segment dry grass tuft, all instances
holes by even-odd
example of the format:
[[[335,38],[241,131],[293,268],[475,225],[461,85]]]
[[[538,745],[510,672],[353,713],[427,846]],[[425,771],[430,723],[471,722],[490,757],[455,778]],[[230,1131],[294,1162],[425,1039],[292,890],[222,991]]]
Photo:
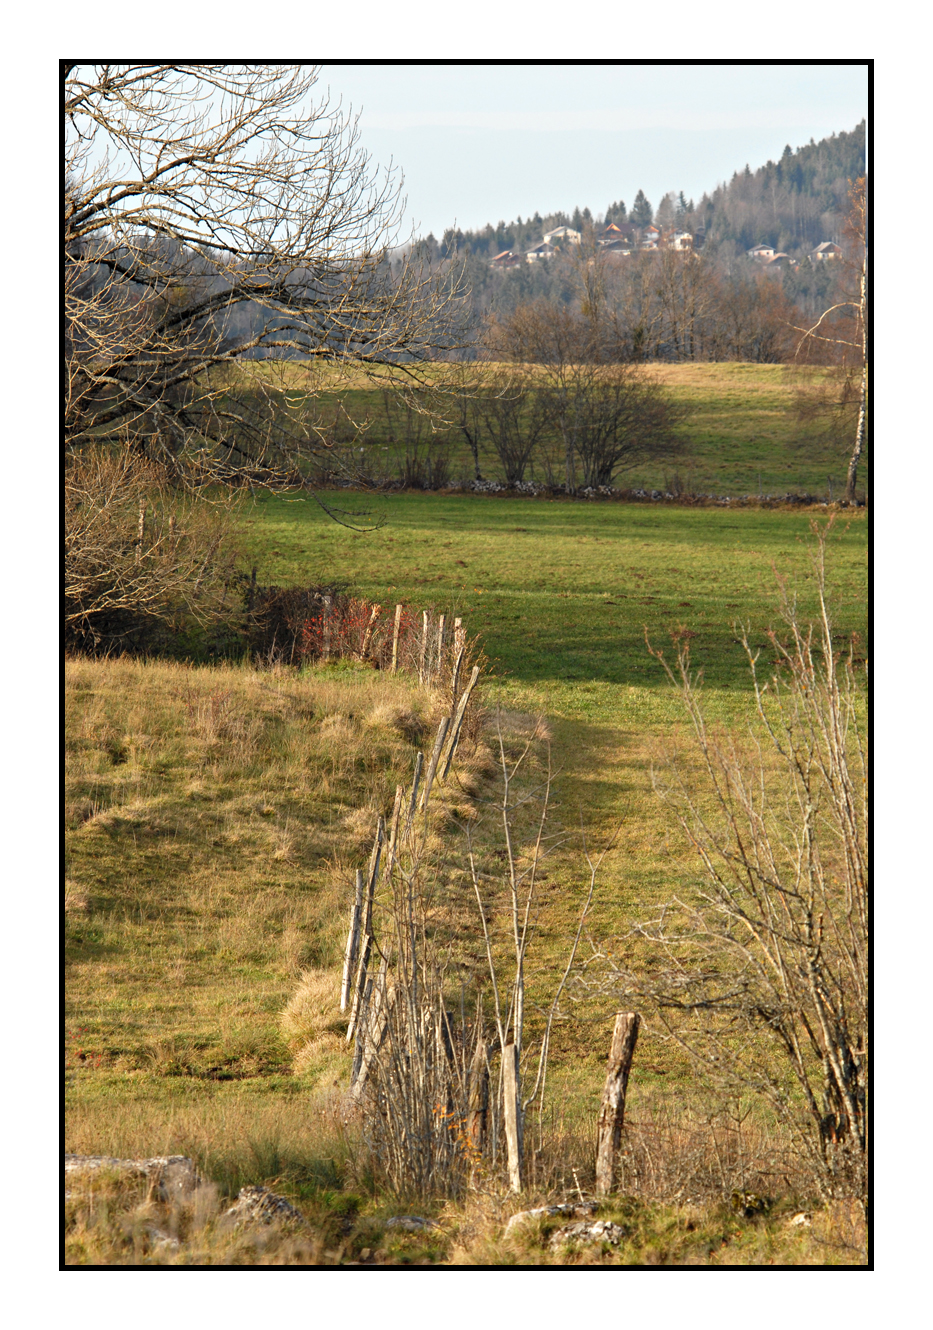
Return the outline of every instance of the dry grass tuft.
[[[349,1069],[350,1059],[350,1052],[343,1037],[332,1030],[325,1032],[309,1040],[299,1048],[293,1060],[293,1069],[296,1075],[311,1077],[319,1084],[336,1084]]]
[[[281,1027],[289,1047],[295,1052],[326,1034],[335,1034],[342,1020],[339,1005],[340,976],[335,970],[307,969],[302,975],[297,989],[281,1015]]]
[[[395,732],[412,745],[418,745],[422,743],[428,731],[428,723],[422,714],[412,708],[396,702],[383,702],[376,705],[365,718],[365,723],[372,728],[384,728]]]

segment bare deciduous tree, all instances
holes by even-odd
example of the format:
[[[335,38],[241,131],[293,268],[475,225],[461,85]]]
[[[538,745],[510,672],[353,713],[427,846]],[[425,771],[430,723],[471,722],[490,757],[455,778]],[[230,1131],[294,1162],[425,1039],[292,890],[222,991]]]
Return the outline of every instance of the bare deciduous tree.
[[[825,310],[813,325],[806,328],[794,327],[800,338],[797,353],[798,360],[804,363],[809,359],[825,363],[825,352],[837,369],[834,379],[815,400],[804,404],[804,414],[813,414],[813,407],[835,423],[841,420],[854,434],[847,470],[845,497],[847,502],[855,503],[857,475],[867,435],[867,396],[868,392],[867,331],[868,276],[867,265],[867,199],[866,178],[862,176],[849,185],[849,210],[844,229],[847,252],[841,263],[843,286],[841,297]]]
[[[681,413],[662,388],[634,363],[612,363],[612,353],[597,322],[587,317],[538,302],[520,307],[507,317],[489,321],[488,353],[508,362],[543,366],[535,393],[551,434],[559,440],[563,455],[564,483],[568,492],[576,492],[579,465],[584,486],[611,485],[616,472],[648,459],[677,455],[685,447],[678,430]]]
[[[359,145],[355,121],[326,96],[314,99],[318,71],[311,66],[129,63],[70,66],[66,78],[65,304],[66,324],[66,445],[70,448],[131,438],[134,448],[174,463],[193,454],[212,461],[220,475],[244,468],[292,466],[323,440],[309,402],[320,362],[378,369],[404,381],[424,358],[457,340],[455,284],[446,277],[428,280],[412,265],[391,266],[386,251],[400,214],[397,178],[378,174]]]

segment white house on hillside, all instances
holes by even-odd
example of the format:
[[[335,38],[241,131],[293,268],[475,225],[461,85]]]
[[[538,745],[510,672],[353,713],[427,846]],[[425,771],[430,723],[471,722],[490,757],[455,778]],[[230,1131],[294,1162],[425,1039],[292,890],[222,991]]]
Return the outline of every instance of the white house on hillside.
[[[758,260],[768,260],[774,257],[776,252],[773,246],[763,244],[759,244],[750,249],[746,252],[748,257]]]
[[[567,226],[562,226],[546,233],[543,238],[543,243],[548,244],[559,243],[563,241],[574,244],[581,244],[581,233]]]
[[[833,242],[826,241],[820,244],[810,255],[811,262],[821,261],[838,258],[842,253],[841,247]]]

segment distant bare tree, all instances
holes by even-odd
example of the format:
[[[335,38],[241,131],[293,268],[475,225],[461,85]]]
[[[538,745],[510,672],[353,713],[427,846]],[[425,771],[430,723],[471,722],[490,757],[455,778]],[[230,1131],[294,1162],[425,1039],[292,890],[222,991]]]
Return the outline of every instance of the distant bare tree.
[[[677,455],[685,446],[677,430],[682,414],[665,392],[641,367],[630,363],[611,363],[611,346],[604,338],[602,328],[587,316],[539,302],[519,307],[512,315],[490,321],[488,339],[489,354],[505,361],[541,367],[535,389],[551,433],[562,445],[566,490],[575,492],[580,466],[583,486],[611,485],[616,472],[646,459]]]

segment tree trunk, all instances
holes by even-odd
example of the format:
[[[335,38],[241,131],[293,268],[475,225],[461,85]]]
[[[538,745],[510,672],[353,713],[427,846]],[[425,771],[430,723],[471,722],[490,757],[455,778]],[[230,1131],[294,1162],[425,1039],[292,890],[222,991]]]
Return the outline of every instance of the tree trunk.
[[[640,1017],[635,1013],[619,1013],[616,1019],[609,1058],[609,1064],[598,1125],[598,1138],[596,1162],[596,1195],[607,1195],[612,1188],[615,1161],[621,1139],[628,1077],[638,1035]]]
[[[502,1069],[504,1100],[504,1118],[507,1143],[510,1190],[514,1192],[521,1192],[522,1185],[521,1104],[519,1090],[519,1073],[517,1051],[515,1043],[508,1043],[502,1050]]]
[[[845,497],[848,503],[855,503],[855,495],[857,472],[863,449],[866,423],[867,375],[867,365],[863,365],[861,381],[859,412],[854,449],[849,462],[847,476]]]

